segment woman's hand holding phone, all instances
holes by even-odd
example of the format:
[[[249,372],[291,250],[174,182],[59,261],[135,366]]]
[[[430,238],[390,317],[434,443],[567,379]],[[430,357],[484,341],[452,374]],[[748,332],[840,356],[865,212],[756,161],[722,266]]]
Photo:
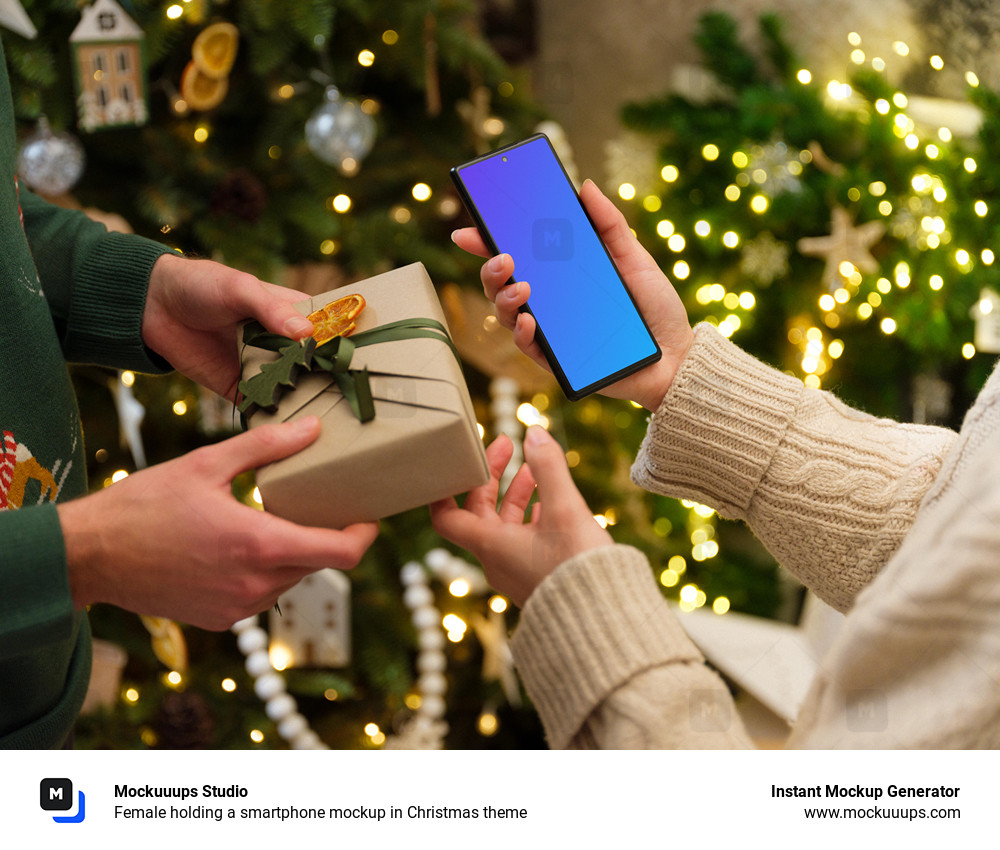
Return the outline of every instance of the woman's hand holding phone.
[[[580,191],[580,198],[619,271],[663,352],[659,361],[601,390],[602,394],[612,397],[633,400],[652,412],[658,408],[680,364],[690,347],[693,335],[684,306],[670,282],[632,233],[623,215],[592,181],[587,180]],[[530,282],[521,282],[506,286],[514,271],[514,263],[509,255],[501,254],[488,260],[482,267],[481,277],[486,295],[494,303],[499,321],[514,333],[514,341],[523,352],[547,369],[547,362],[534,338],[535,324],[533,317],[519,309],[527,302],[530,292]],[[475,226],[456,230],[452,240],[462,249],[481,257],[490,257],[491,253]]]

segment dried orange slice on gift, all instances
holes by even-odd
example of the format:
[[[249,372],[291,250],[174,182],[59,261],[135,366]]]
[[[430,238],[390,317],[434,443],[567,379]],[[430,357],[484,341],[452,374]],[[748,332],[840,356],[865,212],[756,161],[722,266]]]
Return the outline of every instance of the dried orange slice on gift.
[[[232,68],[236,56],[239,32],[235,25],[225,22],[218,22],[208,26],[198,34],[192,46],[192,59],[204,75],[214,78],[220,78],[226,76]]]
[[[312,335],[318,345],[338,336],[347,336],[355,329],[356,325],[354,320],[366,306],[365,298],[358,294],[352,294],[330,302],[322,308],[308,314],[307,318],[313,323],[315,331]]]
[[[180,88],[182,97],[192,109],[202,111],[212,109],[220,104],[228,91],[228,79],[224,77],[217,78],[205,75],[192,59],[187,65],[182,75]]]

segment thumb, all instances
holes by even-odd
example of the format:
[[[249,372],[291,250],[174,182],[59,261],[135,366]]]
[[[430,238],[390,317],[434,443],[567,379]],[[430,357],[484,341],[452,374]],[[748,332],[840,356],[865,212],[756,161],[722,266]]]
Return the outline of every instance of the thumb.
[[[258,285],[246,292],[246,314],[255,317],[269,332],[296,339],[301,339],[312,333],[314,329],[312,323],[294,308],[294,300],[289,300],[288,289],[282,292],[258,281]]]
[[[206,467],[209,474],[219,480],[230,481],[239,474],[291,456],[305,448],[316,440],[322,427],[317,416],[309,416],[286,423],[264,425],[218,443],[197,450],[191,455],[200,454],[202,460],[207,460]]]
[[[535,480],[541,504],[551,511],[588,509],[572,478],[561,447],[544,428],[536,425],[528,429],[523,444],[524,456]]]

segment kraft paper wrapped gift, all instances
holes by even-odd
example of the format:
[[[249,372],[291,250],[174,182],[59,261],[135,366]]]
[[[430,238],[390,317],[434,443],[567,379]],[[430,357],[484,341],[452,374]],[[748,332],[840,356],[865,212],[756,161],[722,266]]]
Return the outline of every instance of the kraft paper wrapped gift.
[[[430,336],[389,341],[356,347],[350,358],[351,370],[368,369],[375,416],[362,423],[332,376],[322,371],[299,371],[294,387],[281,386],[276,408],[251,407],[247,412],[248,427],[318,415],[323,426],[318,440],[298,454],[258,469],[257,480],[265,510],[301,524],[337,528],[359,521],[375,520],[465,491],[489,481],[489,471],[470,398],[456,353],[433,331]],[[364,340],[366,331],[403,320],[430,319],[448,328],[432,283],[422,264],[416,263],[314,297],[295,306],[305,315],[336,299],[357,293],[367,302],[348,340]],[[241,343],[244,382],[259,372],[261,365],[280,359],[277,353]]]

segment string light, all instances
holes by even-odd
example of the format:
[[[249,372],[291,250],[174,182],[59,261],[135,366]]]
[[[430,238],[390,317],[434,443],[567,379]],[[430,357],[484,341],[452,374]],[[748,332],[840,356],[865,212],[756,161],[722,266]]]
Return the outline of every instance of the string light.
[[[494,736],[499,730],[499,721],[496,715],[490,711],[485,711],[479,715],[477,722],[477,728],[480,734],[486,737]]]
[[[463,578],[456,578],[448,586],[449,593],[453,596],[459,598],[467,596],[471,589],[469,582]]]
[[[283,645],[272,642],[268,650],[268,656],[274,669],[278,671],[282,671],[288,668],[293,662],[293,655],[290,649]]]
[[[468,627],[465,621],[454,614],[447,614],[442,619],[442,624],[447,634],[448,639],[455,643],[460,642],[464,637]]]

